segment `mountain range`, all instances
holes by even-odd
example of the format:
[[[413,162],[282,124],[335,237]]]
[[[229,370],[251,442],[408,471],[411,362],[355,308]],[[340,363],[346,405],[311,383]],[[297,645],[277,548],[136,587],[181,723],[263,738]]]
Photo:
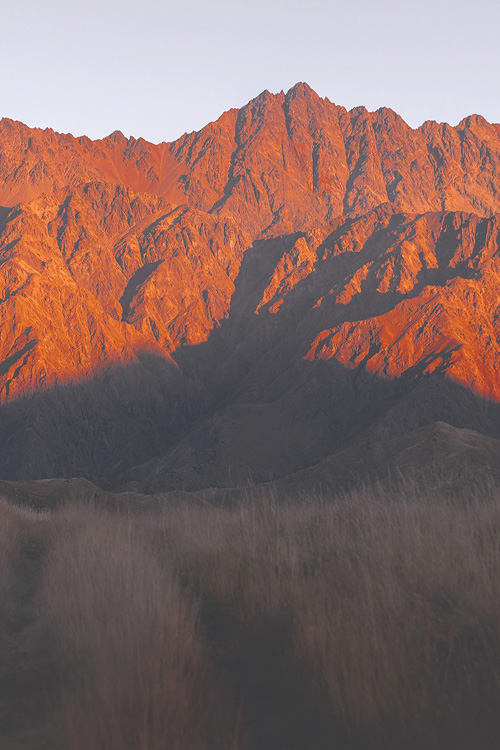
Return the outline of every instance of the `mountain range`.
[[[230,110],[203,129],[157,145],[116,132],[99,141],[32,128],[7,119],[0,120],[0,478],[11,480],[83,476],[104,488],[148,493],[242,486],[248,483],[345,483],[409,463],[418,470],[451,460],[500,467],[500,126],[473,114],[454,127],[430,121],[413,130],[391,109],[346,111],[300,82],[286,93],[262,93],[239,110]],[[438,452],[417,446],[440,445]]]

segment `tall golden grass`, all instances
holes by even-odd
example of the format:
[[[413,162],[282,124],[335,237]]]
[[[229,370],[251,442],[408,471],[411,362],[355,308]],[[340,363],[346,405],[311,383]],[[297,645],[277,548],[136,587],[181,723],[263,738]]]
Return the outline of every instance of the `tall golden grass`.
[[[50,750],[259,750],[486,749],[500,747],[500,496],[493,482],[483,482],[458,495],[409,479],[392,487],[378,485],[341,498],[317,497],[285,504],[250,497],[231,509],[183,504],[165,510],[131,515],[68,502],[66,506],[42,517],[0,504],[0,596],[1,600],[0,747]]]

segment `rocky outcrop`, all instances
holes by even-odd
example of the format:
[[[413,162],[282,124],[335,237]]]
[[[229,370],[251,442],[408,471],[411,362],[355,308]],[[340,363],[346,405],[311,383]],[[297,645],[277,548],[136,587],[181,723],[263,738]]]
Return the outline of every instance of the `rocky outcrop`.
[[[177,375],[169,425],[156,430],[135,454],[133,435],[126,442],[126,462],[146,460],[149,452],[164,453],[161,475],[177,487],[203,464],[203,482],[212,484],[229,465],[240,481],[250,474],[262,479],[297,470],[336,449],[342,432],[366,429],[425,383],[428,420],[451,419],[458,410],[441,411],[442,382],[491,404],[500,401],[500,312],[499,199],[500,129],[474,114],[455,127],[429,122],[414,130],[391,110],[345,109],[317,96],[306,84],[298,84],[285,94],[264,92],[239,110],[231,110],[198,132],[156,145],[115,133],[98,142],[31,128],[9,120],[0,121],[0,397],[3,404],[68,383],[86,382],[112,368],[140,366],[143,356],[161,357]],[[134,425],[123,396],[115,419]],[[147,409],[167,392],[156,385]],[[112,439],[105,439],[102,450],[112,452]],[[461,427],[479,425],[457,417]],[[102,474],[106,453],[97,461]],[[85,460],[76,464],[85,473]]]
[[[135,191],[160,195],[175,204],[184,203],[211,212],[228,211],[251,231],[294,231],[313,219],[323,220],[343,214],[359,214],[387,201],[403,212],[466,211],[486,216],[499,211],[500,127],[474,114],[453,127],[428,121],[415,131],[395,113],[385,107],[372,114],[361,106],[350,111],[316,95],[306,84],[299,83],[285,94],[264,92],[239,110],[230,110],[198,132],[185,135],[173,143],[152,144],[117,132],[99,141],[37,129],[6,119],[0,121],[0,205],[10,206],[37,198],[39,194],[94,181],[117,183]]]

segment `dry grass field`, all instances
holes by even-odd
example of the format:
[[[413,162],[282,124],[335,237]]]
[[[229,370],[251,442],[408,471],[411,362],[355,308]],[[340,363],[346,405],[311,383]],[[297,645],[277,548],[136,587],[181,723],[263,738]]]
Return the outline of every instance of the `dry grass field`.
[[[245,501],[228,508],[183,503],[159,512],[122,513],[71,501],[51,512],[37,513],[5,503],[0,505],[0,746],[6,750],[402,750],[486,750],[500,747],[500,495],[494,483],[486,478],[462,493],[410,480],[400,480],[390,489],[379,484],[346,496],[296,499],[288,504],[249,495]]]

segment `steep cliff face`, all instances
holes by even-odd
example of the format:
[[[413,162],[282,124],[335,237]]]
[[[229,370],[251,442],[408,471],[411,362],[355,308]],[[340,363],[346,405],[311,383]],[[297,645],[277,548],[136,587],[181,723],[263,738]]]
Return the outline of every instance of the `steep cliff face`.
[[[194,489],[213,485],[265,481],[306,467],[349,446],[351,460],[362,441],[382,442],[421,428],[437,419],[500,436],[499,379],[500,364],[499,327],[500,284],[499,217],[479,218],[473,214],[443,213],[404,215],[384,206],[354,219],[342,219],[331,233],[317,230],[258,241],[245,253],[227,321],[211,336],[200,356],[182,351],[175,354],[188,371],[200,367],[210,391],[219,395],[210,411],[165,455],[128,474],[131,487],[158,490],[164,486]]]
[[[174,208],[162,198],[134,193],[128,188],[93,182],[68,191],[57,191],[7,213],[0,240],[0,305],[2,332],[1,379],[2,400],[51,384],[89,376],[107,365],[134,360],[137,353],[154,352],[167,356],[180,345],[203,342],[216,324],[226,316],[246,241],[233,222],[183,206]]]
[[[485,216],[499,211],[500,125],[489,124],[477,114],[464,119],[457,127],[428,121],[414,131],[393,111],[383,108],[372,114],[362,107],[348,111],[315,94],[306,84],[298,84],[287,92],[274,95],[266,91],[239,110],[230,110],[198,132],[184,135],[175,142],[156,145],[116,132],[98,142],[38,129],[5,119],[0,121],[0,205],[9,206],[38,197],[40,193],[94,181],[117,183],[137,191],[161,195],[175,204],[184,202],[207,211],[228,210],[255,231],[279,226],[282,231],[297,230],[307,217],[321,219],[344,214],[359,214],[389,200],[401,212],[450,211],[471,211]]]
[[[321,248],[321,263],[316,269],[316,276],[334,278],[336,282],[325,292],[323,287],[314,304],[319,316],[322,308],[325,323],[330,317],[335,324],[321,331],[316,337],[307,355],[308,359],[334,357],[349,367],[361,366],[381,376],[399,377],[413,370],[429,374],[437,370],[445,371],[449,377],[488,398],[498,398],[500,355],[499,339],[500,291],[499,217],[481,219],[471,214],[455,213],[429,214],[416,217],[394,215],[383,223],[370,227],[370,217],[363,217],[330,236]],[[343,268],[339,275],[334,268]]]
[[[240,110],[230,110],[215,122],[172,143],[152,144],[116,133],[98,142],[31,128],[8,120],[0,121],[0,399],[5,403],[61,383],[86,381],[111,367],[135,365],[146,352],[163,358],[202,400],[185,411],[197,422],[193,440],[186,436],[194,426],[185,415],[174,420],[180,440],[168,466],[208,462],[214,467],[239,466],[263,478],[300,468],[334,448],[348,421],[344,400],[382,403],[372,420],[396,401],[384,395],[387,382],[400,395],[423,383],[446,382],[493,403],[500,400],[500,128],[475,115],[465,119],[456,127],[429,122],[414,131],[392,110],[347,110],[317,96],[306,84],[298,84],[285,94],[262,93]],[[432,411],[440,396],[429,396],[429,419],[447,417]],[[351,408],[352,420],[365,428],[361,411]],[[159,473],[175,484],[169,467]],[[208,473],[203,481],[217,482],[217,474]]]

